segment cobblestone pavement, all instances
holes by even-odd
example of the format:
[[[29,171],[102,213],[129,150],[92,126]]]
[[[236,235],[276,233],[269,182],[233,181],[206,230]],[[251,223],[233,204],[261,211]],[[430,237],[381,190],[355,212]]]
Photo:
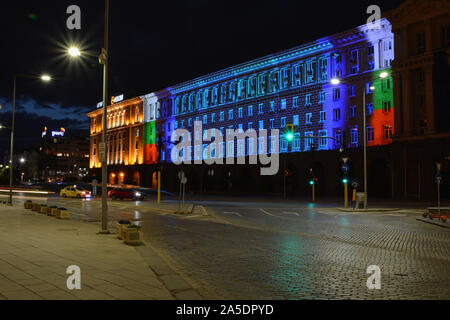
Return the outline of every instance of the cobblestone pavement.
[[[145,240],[177,271],[188,278],[193,286],[206,298],[215,299],[450,299],[450,231],[414,220],[422,211],[410,209],[393,212],[344,213],[329,207],[313,207],[299,203],[247,204],[239,203],[212,205],[206,207],[210,217],[181,217],[168,214],[156,214],[141,206],[123,202],[111,205],[112,217],[133,218],[143,225]],[[369,290],[365,284],[369,276],[366,272],[367,266],[376,265],[381,268],[381,290]],[[90,206],[98,205],[93,202]]]

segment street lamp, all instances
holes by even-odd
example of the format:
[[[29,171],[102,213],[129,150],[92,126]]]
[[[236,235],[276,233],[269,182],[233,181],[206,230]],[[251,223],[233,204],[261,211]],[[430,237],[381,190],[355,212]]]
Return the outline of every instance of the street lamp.
[[[80,50],[78,50],[80,49],[76,47],[72,47],[68,49],[68,54],[73,57],[79,57],[81,54]]]
[[[12,193],[13,179],[13,154],[14,138],[15,116],[15,111],[16,89],[16,79],[20,77],[25,78],[36,78],[41,80],[47,82],[51,80],[51,78],[48,74],[44,74],[40,76],[15,74],[13,76],[13,93],[12,116],[11,127],[10,150],[9,171],[10,179],[10,188],[8,205],[11,206],[13,205],[12,200],[13,191]]]
[[[20,158],[20,163],[23,163],[21,164],[25,163],[25,158],[21,157],[23,158]]]
[[[366,91],[364,86],[362,91],[363,99],[363,138],[363,142],[364,166],[364,191],[365,195],[364,200],[364,208],[367,209],[367,139],[366,116]],[[378,78],[383,79],[389,76],[389,72],[384,71],[379,74]],[[337,78],[333,78],[331,81],[332,85],[337,85],[341,83],[341,80]],[[375,91],[375,86],[371,85],[368,90]]]

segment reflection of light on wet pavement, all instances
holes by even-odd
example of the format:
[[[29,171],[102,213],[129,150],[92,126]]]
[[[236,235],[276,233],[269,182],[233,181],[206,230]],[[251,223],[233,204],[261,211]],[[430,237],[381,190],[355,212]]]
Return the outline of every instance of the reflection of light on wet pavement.
[[[139,211],[138,210],[134,210],[134,218],[137,220],[141,219],[141,215]]]

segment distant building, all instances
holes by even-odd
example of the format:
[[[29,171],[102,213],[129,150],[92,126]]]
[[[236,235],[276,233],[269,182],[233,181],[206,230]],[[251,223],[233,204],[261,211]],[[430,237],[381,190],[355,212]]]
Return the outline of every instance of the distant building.
[[[141,182],[141,172],[144,162],[144,151],[143,102],[139,97],[127,100],[118,102],[112,105],[108,106],[107,125],[107,159],[109,175],[108,182],[112,184],[133,183],[139,185]],[[100,104],[97,109],[87,114],[91,121],[90,138],[90,168],[101,168],[99,149],[102,138],[103,127],[102,120],[103,109]],[[101,170],[93,170],[99,175]]]
[[[40,151],[40,178],[44,181],[55,182],[53,181],[76,180],[80,180],[88,175],[89,171],[89,136],[81,134],[73,135],[66,132],[63,128],[56,130],[45,129],[42,133]]]
[[[442,174],[441,195],[445,198],[450,198],[449,170],[450,152],[450,74],[449,70],[450,60],[450,0],[407,0],[396,9],[385,14],[392,24],[392,28],[395,35],[395,58],[392,65],[394,89],[394,96],[395,132],[392,147],[392,170],[393,174],[392,187],[393,196],[406,199],[437,199],[437,187],[435,181],[437,171],[436,162],[442,162]]]

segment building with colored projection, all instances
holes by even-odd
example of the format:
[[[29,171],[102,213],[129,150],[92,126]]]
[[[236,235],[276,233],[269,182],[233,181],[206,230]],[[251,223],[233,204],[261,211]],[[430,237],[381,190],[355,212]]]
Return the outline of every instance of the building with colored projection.
[[[108,159],[113,173],[120,164],[127,181],[132,182],[134,176],[139,175],[141,185],[154,186],[157,167],[159,138],[164,142],[160,157],[163,167],[162,185],[164,190],[177,190],[177,175],[180,168],[172,163],[176,160],[184,160],[183,168],[188,178],[187,191],[282,193],[284,172],[288,170],[287,193],[304,194],[309,193],[308,171],[313,168],[317,183],[316,189],[318,193],[336,194],[342,190],[340,183],[342,156],[349,157],[351,179],[361,179],[362,173],[363,111],[367,118],[366,134],[370,160],[375,163],[373,172],[386,171],[378,179],[389,180],[387,144],[391,143],[394,130],[394,118],[393,87],[390,68],[394,55],[394,40],[389,21],[383,18],[377,27],[365,25],[281,52],[238,65],[108,107],[115,126],[109,128],[113,151]],[[208,157],[223,158],[228,155],[248,157],[259,152],[261,144],[269,141],[242,139],[218,143],[211,154],[205,152],[211,142],[207,140],[209,129],[217,129],[223,134],[229,129],[246,131],[252,129],[280,130],[279,143],[281,160],[278,174],[271,176],[261,176],[259,166],[251,165],[211,165],[187,164],[192,161],[204,160]],[[172,152],[171,136],[176,129],[184,129],[190,132],[189,140],[205,140],[200,144],[193,145],[178,152]],[[143,122],[120,122],[122,112],[132,119],[135,106],[142,105]],[[144,145],[135,148],[132,140],[122,143],[126,151],[117,153],[116,147],[128,134]],[[90,112],[92,129],[101,126],[101,110]],[[291,141],[285,138],[284,131],[289,123],[295,127]],[[198,120],[202,125],[201,136],[194,136],[194,124]],[[92,130],[91,147],[96,150],[97,132]],[[98,160],[92,152],[91,167],[99,167]],[[143,137],[135,135],[130,128],[143,131]],[[269,152],[272,142],[268,142]]]

